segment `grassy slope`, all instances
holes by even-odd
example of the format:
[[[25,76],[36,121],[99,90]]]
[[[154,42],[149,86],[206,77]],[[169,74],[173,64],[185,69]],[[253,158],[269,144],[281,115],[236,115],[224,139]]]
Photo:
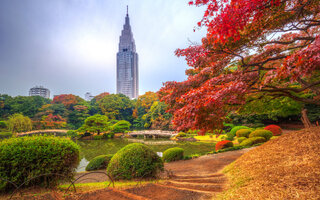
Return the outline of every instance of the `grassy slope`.
[[[230,179],[230,189],[218,196],[218,199],[306,199],[320,199],[320,126],[319,127],[292,132],[270,141],[245,154],[233,163],[225,168],[224,171]]]

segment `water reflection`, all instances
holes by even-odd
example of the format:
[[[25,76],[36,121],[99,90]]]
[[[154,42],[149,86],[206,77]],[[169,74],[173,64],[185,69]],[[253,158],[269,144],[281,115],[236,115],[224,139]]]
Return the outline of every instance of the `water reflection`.
[[[118,150],[127,145],[131,143],[143,143],[150,147],[153,151],[158,152],[164,152],[167,148],[178,147],[185,149],[185,155],[198,154],[203,154],[209,152],[213,150],[215,145],[214,143],[190,142],[178,142],[165,139],[145,140],[139,139],[114,139],[110,140],[89,140],[75,141],[80,147],[80,159],[81,161],[78,167],[77,172],[84,171],[86,166],[90,160],[99,155],[111,154],[115,154]]]

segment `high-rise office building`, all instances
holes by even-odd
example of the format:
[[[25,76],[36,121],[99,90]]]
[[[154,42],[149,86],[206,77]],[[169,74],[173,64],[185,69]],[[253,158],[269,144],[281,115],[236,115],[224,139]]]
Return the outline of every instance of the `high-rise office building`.
[[[119,50],[117,54],[117,94],[121,93],[127,96],[132,99],[134,98],[138,98],[139,92],[138,64],[138,55],[136,52],[136,48],[129,20],[128,9],[127,7],[127,14],[125,18],[125,22],[120,38],[119,46]]]
[[[46,88],[45,88],[42,86],[36,86],[32,88],[29,91],[29,96],[41,96],[45,98],[50,98],[50,90]]]

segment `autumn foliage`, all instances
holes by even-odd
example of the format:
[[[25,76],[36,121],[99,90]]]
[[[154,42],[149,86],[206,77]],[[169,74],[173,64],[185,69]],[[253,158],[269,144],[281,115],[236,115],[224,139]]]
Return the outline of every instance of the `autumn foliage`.
[[[205,0],[189,1],[189,5],[206,6],[206,10],[202,19],[198,24],[199,27],[206,27],[207,33],[200,45],[192,45],[185,49],[177,49],[176,56],[184,56],[190,68],[186,72],[188,79],[182,82],[166,82],[159,92],[162,101],[169,105],[168,111],[174,115],[173,124],[177,130],[200,129],[202,132],[222,128],[226,115],[244,105],[248,97],[258,94],[275,98],[284,96],[303,103],[320,104],[320,37],[319,33],[320,23],[320,5],[318,0],[233,0],[229,1]]]
[[[62,104],[67,108],[69,108],[74,105],[78,104],[81,98],[71,94],[64,94],[56,96],[53,99],[52,103],[55,104]]]
[[[282,134],[282,130],[279,126],[275,125],[269,125],[267,126],[263,129],[271,131],[273,134],[273,136],[278,136]]]
[[[233,146],[233,143],[232,142],[228,140],[223,140],[225,141],[221,141],[217,143],[215,147],[215,151],[217,151],[224,148],[231,147]]]

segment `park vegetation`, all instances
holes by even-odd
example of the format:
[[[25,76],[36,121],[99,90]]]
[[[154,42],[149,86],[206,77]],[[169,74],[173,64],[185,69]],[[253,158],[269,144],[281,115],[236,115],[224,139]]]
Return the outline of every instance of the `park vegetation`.
[[[59,129],[77,130],[83,133],[87,132],[99,135],[106,132],[122,133],[129,130],[152,129],[163,129],[167,130],[171,129],[171,114],[166,113],[166,104],[159,102],[157,93],[151,92],[147,92],[136,100],[132,100],[121,94],[115,94],[103,93],[98,95],[90,101],[86,101],[78,96],[70,94],[64,94],[56,96],[52,100],[37,96],[33,96],[25,97],[21,96],[13,97],[6,95],[0,95],[0,107],[1,133],[5,134],[8,132],[16,133],[25,132],[32,130]]]
[[[5,180],[8,180],[14,183],[18,186],[28,187],[36,185],[47,187],[56,186],[61,181],[70,181],[74,174],[75,170],[79,163],[79,147],[73,142],[64,138],[37,136],[35,137],[24,137],[5,139],[0,142],[0,190],[10,190],[14,188],[12,184]]]
[[[108,166],[107,170],[108,174],[112,176],[115,180],[124,179],[128,180],[136,178],[154,178],[164,168],[162,159],[153,151],[147,146],[143,144],[138,143],[134,143],[126,146],[118,151],[112,158]]]
[[[198,129],[203,133],[218,129],[222,131],[224,124],[231,117],[243,114],[252,116],[249,123],[258,123],[265,117],[275,118],[301,114],[303,124],[307,127],[312,126],[307,116],[307,109],[313,107],[319,109],[320,101],[320,82],[319,53],[320,43],[319,28],[320,24],[319,15],[319,1],[313,0],[282,1],[278,0],[244,1],[239,0],[229,1],[205,0],[189,1],[190,5],[206,7],[202,20],[198,23],[199,28],[204,27],[208,33],[204,36],[200,44],[193,44],[185,49],[177,49],[176,56],[184,56],[190,68],[186,70],[187,80],[180,82],[173,81],[165,83],[159,92],[162,101],[168,105],[169,112],[173,115],[173,124],[175,129],[183,131]],[[308,112],[314,112],[312,108]]]

